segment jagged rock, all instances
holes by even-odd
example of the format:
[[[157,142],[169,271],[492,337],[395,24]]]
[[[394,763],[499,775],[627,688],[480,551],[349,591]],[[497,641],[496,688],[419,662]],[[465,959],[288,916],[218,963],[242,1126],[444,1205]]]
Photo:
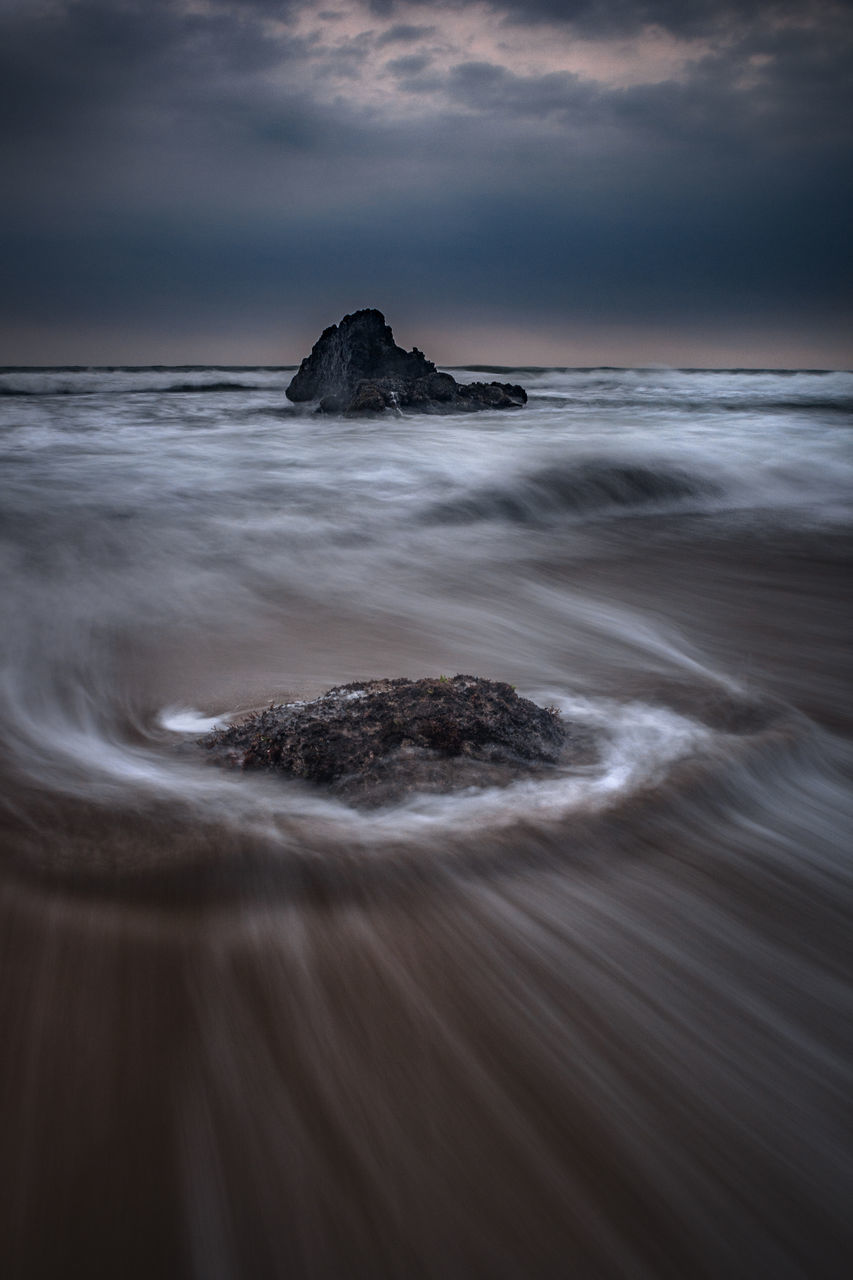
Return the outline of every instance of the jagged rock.
[[[376,383],[364,381],[358,384],[354,393],[348,404],[344,403],[343,411],[352,415],[382,413],[388,405],[388,401],[382,390]],[[328,397],[321,403],[324,407],[328,405]]]
[[[518,407],[528,399],[522,386],[495,382],[460,385],[449,373],[439,371],[416,347],[409,353],[397,345],[381,311],[366,309],[344,317],[340,324],[328,327],[298,369],[285,393],[294,402],[318,401],[319,412],[365,415],[411,408],[421,412],[453,412]]]
[[[342,397],[351,398],[360,381],[384,378],[418,379],[435,371],[435,365],[415,348],[409,353],[395,344],[392,331],[381,312],[374,309],[365,309],[344,317],[340,324],[326,328],[308,356],[304,359],[286,391],[288,398],[296,402]]]
[[[376,806],[417,791],[445,792],[473,786],[505,785],[521,777],[541,776],[562,762],[587,762],[594,753],[589,734],[564,722],[556,711],[520,697],[509,684],[462,675],[451,678],[374,680],[337,686],[315,700],[270,707],[237,724],[210,733],[200,741],[217,761],[237,768],[276,771],[320,784],[352,804]]]

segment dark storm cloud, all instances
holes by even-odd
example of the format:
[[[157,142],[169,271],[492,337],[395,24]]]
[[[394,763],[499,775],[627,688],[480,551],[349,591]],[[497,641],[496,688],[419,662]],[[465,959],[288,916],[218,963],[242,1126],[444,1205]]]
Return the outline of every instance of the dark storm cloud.
[[[425,54],[415,54],[391,60],[385,64],[388,71],[397,76],[406,77],[416,76],[432,63],[432,58]]]
[[[492,10],[521,26],[536,22],[568,26],[585,35],[600,37],[611,35],[634,36],[647,27],[655,27],[679,36],[699,36],[743,26],[775,24],[791,18],[802,21],[812,17],[819,19],[828,12],[837,11],[844,6],[836,0],[485,0]],[[445,0],[451,7],[455,0]]]
[[[13,12],[0,20],[0,127],[3,137],[48,134],[55,139],[80,127],[82,117],[108,132],[111,112],[134,100],[150,104],[184,94],[188,85],[211,82],[213,78],[235,72],[256,73],[282,59],[283,50],[271,44],[256,26],[225,13],[198,16],[166,0],[146,0],[145,4],[131,0],[82,0],[62,6]]]
[[[828,44],[800,33],[782,32],[734,46],[721,55],[706,54],[692,66],[689,77],[614,89],[568,72],[521,76],[505,67],[485,62],[460,62],[432,84],[451,101],[492,120],[526,119],[594,131],[598,139],[608,132],[611,152],[641,146],[644,154],[679,152],[688,145],[699,163],[724,154],[733,164],[739,155],[782,156],[808,165],[810,157],[848,142],[853,108],[853,84],[849,75],[853,52],[853,42]],[[416,70],[413,60],[405,59],[399,70]],[[757,53],[764,59],[756,68],[750,62]],[[419,82],[404,87],[420,89]]]
[[[578,122],[588,115],[592,106],[601,96],[593,84],[582,83],[576,75],[560,73],[529,77],[517,76],[505,68],[482,62],[468,62],[455,66],[444,80],[449,99],[487,115],[497,111],[506,117],[527,116],[542,119],[555,115]]]
[[[142,67],[148,66],[172,46],[172,23],[167,7],[156,4],[152,22],[139,22],[139,14],[92,5],[79,5],[56,12],[49,10],[20,10],[0,18],[0,126],[6,136],[51,131],[69,123],[69,116],[112,101],[126,89]]]
[[[494,54],[472,57],[455,20],[471,6],[433,2],[427,25],[413,21],[427,5],[345,4],[327,11],[264,0],[212,0],[205,6],[161,0],[68,0],[40,8],[23,5],[0,17],[0,156],[7,182],[0,306],[8,321],[132,325],[162,316],[188,331],[208,318],[324,311],[390,296],[411,309],[489,307],[495,316],[585,316],[624,322],[657,316],[681,325],[699,316],[790,314],[792,324],[843,316],[851,283],[848,241],[851,30],[838,7],[759,0],[716,4],[491,2]],[[585,70],[519,70],[526,21],[538,31],[636,39],[650,24],[695,42],[675,70],[614,84]]]
[[[420,26],[408,24],[397,24],[379,36],[376,41],[376,45],[380,48],[393,43],[411,43],[433,34],[436,28],[429,26]]]

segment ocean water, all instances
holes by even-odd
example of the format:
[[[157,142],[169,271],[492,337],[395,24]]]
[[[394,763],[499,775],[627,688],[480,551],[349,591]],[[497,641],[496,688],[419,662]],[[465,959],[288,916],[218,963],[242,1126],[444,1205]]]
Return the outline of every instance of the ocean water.
[[[0,771],[0,1186],[0,1273],[10,1277],[416,1277],[817,1280],[848,1275],[853,1242],[851,1130],[851,733],[850,588],[853,373],[639,369],[455,371],[523,383],[531,398],[522,411],[345,421],[288,405],[282,369],[0,369]],[[215,770],[195,750],[197,736],[226,717],[359,678],[459,673],[505,680],[599,735],[599,761],[505,789],[421,797],[360,813],[297,781]]]

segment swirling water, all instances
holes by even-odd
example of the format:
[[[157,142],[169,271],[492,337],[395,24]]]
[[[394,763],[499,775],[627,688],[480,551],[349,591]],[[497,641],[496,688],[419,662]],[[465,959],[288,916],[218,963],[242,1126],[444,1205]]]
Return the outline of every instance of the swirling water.
[[[356,421],[312,416],[285,403],[286,372],[270,369],[1,370],[0,377],[2,639],[0,937],[1,1272],[7,1276],[346,1277],[841,1277],[850,1271],[851,885],[849,566],[853,374],[808,371],[507,370],[531,395],[519,412]],[[193,739],[221,717],[361,677],[461,672],[502,679],[592,728],[603,745],[598,763],[501,790],[418,797],[380,811],[356,812],[295,781],[219,772],[198,759]]]

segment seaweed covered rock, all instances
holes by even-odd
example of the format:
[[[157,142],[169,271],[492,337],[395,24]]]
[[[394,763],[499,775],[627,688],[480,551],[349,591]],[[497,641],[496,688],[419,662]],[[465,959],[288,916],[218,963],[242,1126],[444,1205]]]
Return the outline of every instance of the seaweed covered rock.
[[[528,399],[522,386],[495,382],[460,385],[449,373],[439,371],[416,347],[409,353],[397,345],[381,311],[365,309],[344,317],[340,324],[327,327],[286,388],[286,397],[295,402],[318,401],[318,411],[356,416],[408,409],[439,413],[518,407]]]
[[[544,708],[519,696],[509,684],[462,675],[451,678],[374,680],[337,686],[315,700],[273,706],[231,726],[214,731],[201,740],[217,761],[234,767],[277,771],[326,786],[331,792],[357,804],[382,804],[416,791],[451,791],[466,787],[504,785],[520,777],[540,776],[560,762],[588,760],[592,747],[587,735],[565,724],[554,709]]]

